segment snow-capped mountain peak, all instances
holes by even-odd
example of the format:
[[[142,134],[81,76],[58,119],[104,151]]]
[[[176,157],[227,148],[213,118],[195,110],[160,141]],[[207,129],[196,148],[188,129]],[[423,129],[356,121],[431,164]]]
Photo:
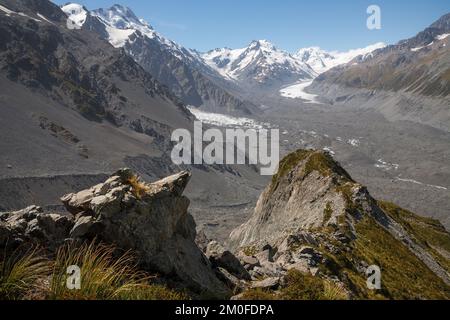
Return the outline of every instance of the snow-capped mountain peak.
[[[83,6],[79,4],[75,3],[67,3],[67,4],[61,7],[62,11],[68,16],[67,25],[68,29],[79,29],[83,26],[86,21],[88,13],[88,10]]]
[[[263,40],[265,39],[261,40],[254,40],[249,44],[248,48],[251,50],[259,50],[259,49],[271,51],[277,50],[274,44],[273,44],[267,40]]]
[[[295,55],[296,58],[307,64],[319,74],[324,72],[336,66],[348,63],[360,55],[364,59],[374,51],[381,48],[385,48],[386,44],[380,42],[363,48],[350,50],[346,52],[342,52],[334,51],[328,52],[318,47],[314,47],[304,48],[300,49]]]
[[[117,4],[110,7],[89,11],[80,4],[70,3],[61,7],[68,17],[67,24],[68,28],[73,29],[85,28],[89,30],[96,30],[115,47],[124,47],[129,54],[133,56],[142,54],[140,46],[150,41],[163,51],[167,51],[173,56],[213,77],[231,80],[244,86],[270,88],[278,88],[301,81],[310,81],[318,75],[335,66],[349,62],[357,56],[370,54],[373,50],[383,47],[385,44],[377,44],[361,49],[353,50],[346,52],[327,52],[317,47],[313,47],[302,49],[296,54],[292,54],[278,48],[268,40],[253,40],[246,47],[238,49],[222,48],[203,53],[187,49],[164,37],[155,31],[150,24],[137,16],[130,8]]]
[[[321,68],[326,68],[327,62],[336,59],[331,54],[323,50],[319,47],[310,47],[308,48],[303,48],[299,50],[295,56],[303,62],[307,63],[317,72],[321,71]]]
[[[288,81],[313,78],[315,72],[306,64],[300,61],[287,52],[279,49],[273,44],[266,40],[253,40],[247,47],[239,49],[231,49],[227,48],[217,49],[202,54],[203,61],[216,70],[223,76],[229,79],[238,80],[246,80],[255,81],[260,84],[266,84],[269,82],[283,82],[288,79]]]
[[[138,18],[130,8],[120,5],[116,4],[111,7],[107,9],[102,8],[92,11],[92,15],[99,17],[108,23],[112,27],[120,29],[136,29],[145,28],[150,30],[154,30],[148,23],[143,20]]]
[[[144,36],[151,38],[159,37],[150,25],[142,19],[139,19],[130,8],[119,5],[116,4],[109,8],[102,8],[91,11],[91,15],[97,18],[104,23],[106,27],[106,31],[109,35],[109,42],[116,47],[122,47],[130,40],[130,36],[137,31]],[[170,42],[161,37],[163,41],[168,43]]]

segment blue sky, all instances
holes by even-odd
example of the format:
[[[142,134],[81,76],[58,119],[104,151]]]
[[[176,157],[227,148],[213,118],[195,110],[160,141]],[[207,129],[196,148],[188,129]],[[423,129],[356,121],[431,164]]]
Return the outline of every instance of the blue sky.
[[[377,42],[395,43],[399,40],[410,37],[422,30],[444,14],[450,12],[450,0],[354,0],[326,1],[314,0],[310,1],[294,0],[231,0],[225,1],[205,0],[80,0],[75,2],[83,4],[89,9],[110,6],[117,3],[130,7],[138,16],[144,18],[160,33],[186,47],[204,51],[220,47],[240,48],[245,46],[253,39],[266,39],[283,49],[293,52],[302,47],[319,46],[327,50],[343,50],[362,47]],[[366,9],[371,3],[380,6],[382,17],[382,30],[367,30],[366,25],[367,16]],[[56,4],[63,4],[68,1],[55,0]]]

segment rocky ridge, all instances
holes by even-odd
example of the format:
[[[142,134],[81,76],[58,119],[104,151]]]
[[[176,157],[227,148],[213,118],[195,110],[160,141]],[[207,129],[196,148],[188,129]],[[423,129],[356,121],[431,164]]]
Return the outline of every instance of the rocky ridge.
[[[159,274],[166,281],[188,289],[193,297],[228,297],[234,292],[234,299],[411,299],[450,298],[450,261],[450,236],[438,221],[417,216],[392,204],[374,200],[365,187],[355,182],[342,167],[323,151],[298,150],[282,160],[278,172],[261,196],[252,217],[244,224],[232,232],[227,246],[208,240],[204,234],[197,234],[194,220],[188,212],[189,200],[182,195],[192,175],[185,171],[150,184],[143,181],[127,168],[119,170],[102,183],[76,193],[67,194],[60,199],[68,212],[49,213],[34,205],[19,211],[0,214],[0,246],[10,249],[29,243],[45,246],[50,253],[66,242],[85,243],[94,240],[138,253],[140,269]],[[382,289],[375,291],[369,290],[366,285],[367,269],[373,265],[380,266],[382,273]],[[305,288],[322,292],[305,295]]]
[[[267,288],[282,288],[283,280],[293,270],[333,282],[344,288],[351,298],[424,298],[449,296],[450,273],[448,255],[444,254],[449,248],[450,236],[436,220],[421,218],[391,204],[377,201],[371,197],[366,188],[352,180],[346,171],[325,152],[300,150],[289,155],[281,161],[278,173],[260,197],[252,217],[244,224],[231,233],[229,244],[241,259],[252,277],[254,287],[262,279],[266,281],[259,285]],[[366,270],[369,265],[379,265],[384,280],[382,289],[376,293],[368,290],[365,284]],[[419,231],[419,227],[432,230],[434,235],[427,238]],[[432,241],[433,236],[441,237],[444,251]],[[428,286],[429,290],[421,291],[420,286]]]
[[[211,264],[195,243],[196,225],[191,215],[187,211],[190,202],[182,194],[190,179],[190,173],[185,171],[150,184],[143,182],[129,169],[122,169],[115,173],[104,182],[85,190],[63,196],[61,200],[69,213],[47,213],[35,206],[16,212],[4,213],[0,215],[0,247],[12,249],[21,245],[33,243],[44,246],[51,251],[67,241],[85,242],[94,240],[113,245],[118,248],[135,252],[139,258],[140,269],[160,274],[169,280],[185,287],[195,294],[213,297],[225,297],[228,293],[226,286],[218,280]]]

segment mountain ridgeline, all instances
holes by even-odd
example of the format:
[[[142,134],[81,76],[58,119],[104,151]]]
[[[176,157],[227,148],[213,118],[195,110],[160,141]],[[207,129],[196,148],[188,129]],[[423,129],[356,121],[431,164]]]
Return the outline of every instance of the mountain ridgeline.
[[[398,91],[402,90],[427,96],[444,97],[450,95],[450,77],[448,37],[450,33],[450,14],[447,14],[414,37],[374,51],[370,57],[361,63],[355,63],[331,70],[323,74],[316,79],[317,82],[325,82],[357,88]]]
[[[331,284],[340,288],[344,296],[360,299],[377,298],[400,299],[448,299],[450,295],[450,266],[449,261],[450,235],[438,221],[420,217],[395,205],[372,198],[365,187],[355,182],[343,168],[327,153],[321,151],[299,150],[288,155],[281,161],[279,170],[261,196],[250,219],[231,233],[229,244],[245,262],[251,256],[259,258],[259,264],[252,264],[250,274],[255,279],[272,278],[272,285],[267,292],[251,289],[239,296],[243,298],[269,297],[306,299],[311,298],[316,286],[318,295],[325,295],[323,287]],[[366,270],[371,264],[381,268],[381,290],[370,290],[366,284]],[[309,294],[305,286],[309,280],[298,273],[322,279],[326,283],[313,285],[314,281],[310,282]],[[281,277],[287,281],[276,282]]]
[[[89,11],[80,5],[74,4],[67,4],[61,8],[69,16],[68,25],[73,24],[73,28],[95,31],[101,38],[109,41],[113,46],[124,49],[124,51],[160,82],[165,85],[179,98],[186,104],[212,111],[218,111],[222,113],[229,113],[248,114],[255,110],[256,106],[249,102],[236,97],[214,82],[210,75],[215,73],[209,67],[199,61],[194,52],[183,47],[157,33],[149,24],[139,18],[128,8],[119,5],[115,5],[107,9],[100,9]]]
[[[330,103],[338,105],[344,104],[358,106],[363,109],[372,109],[380,111],[389,119],[396,120],[407,120],[429,125],[436,128],[449,131],[450,115],[449,109],[450,101],[450,14],[446,14],[428,27],[413,37],[374,51],[367,59],[338,66],[318,76],[311,87],[312,91],[321,93]]]
[[[4,137],[14,132],[21,134],[2,141],[2,150],[16,149],[15,153],[8,156],[15,167],[3,173],[11,175],[45,174],[61,172],[102,172],[108,165],[100,159],[103,152],[110,154],[110,164],[116,161],[117,157],[131,156],[135,153],[115,148],[112,152],[111,145],[133,139],[135,151],[147,149],[150,154],[157,155],[165,151],[170,143],[169,138],[170,128],[184,127],[190,128],[193,118],[179,99],[122,51],[113,49],[109,43],[101,40],[92,32],[81,30],[74,32],[66,27],[66,16],[58,7],[47,1],[2,1],[1,5],[9,11],[1,11],[0,28],[1,34],[0,61],[3,111],[1,119]],[[53,155],[33,160],[39,154]],[[73,159],[79,159],[79,163],[74,163]]]
[[[195,118],[180,99],[120,48],[115,48],[92,30],[77,29],[76,25],[69,23],[66,15],[57,5],[45,0],[26,0],[16,1],[0,0],[0,63],[1,105],[0,130],[3,138],[0,142],[0,150],[15,150],[0,153],[1,164],[0,210],[12,210],[22,208],[30,203],[43,206],[58,205],[61,191],[70,192],[101,181],[107,174],[125,166],[133,168],[147,179],[156,179],[179,169],[169,158],[173,145],[170,139],[173,131],[180,128],[192,130]],[[241,195],[234,191],[240,175],[228,168],[206,168],[197,166],[191,170],[202,172],[194,181],[190,195],[200,197],[211,192],[210,181],[217,181],[221,189],[213,192],[230,201],[237,201]],[[239,169],[254,177],[258,174],[252,169],[247,167]],[[90,18],[81,12],[78,17],[84,22]],[[257,192],[255,187],[249,187],[250,194]]]
[[[0,276],[0,298],[164,299],[186,297],[196,299],[450,299],[450,234],[437,220],[420,216],[383,199],[374,189],[395,190],[400,183],[423,191],[423,197],[447,192],[445,151],[440,150],[447,140],[442,130],[432,130],[432,140],[419,140],[425,131],[411,131],[409,121],[398,130],[382,117],[364,114],[365,109],[380,111],[389,120],[410,120],[444,130],[449,128],[450,15],[446,15],[413,38],[386,47],[383,43],[345,52],[327,52],[316,47],[301,49],[295,54],[281,50],[267,40],[255,40],[242,49],[221,48],[204,53],[185,48],[164,37],[129,9],[120,5],[90,11],[74,2],[60,7],[47,0],[0,0],[0,248],[8,255],[0,257],[0,270],[23,248],[46,248],[31,253],[31,260],[59,267],[61,253],[71,249],[80,260],[67,265],[88,262],[92,254],[108,251],[106,267],[91,273],[102,277],[105,270],[122,278],[119,285],[93,280],[93,291],[55,292],[59,278],[46,267],[29,284],[10,291],[8,276]],[[260,176],[255,165],[175,165],[169,157],[174,145],[170,138],[175,129],[193,130],[195,115],[211,117],[205,126],[241,129],[250,127],[279,128],[283,139],[279,149],[285,155],[272,179]],[[434,154],[416,171],[411,164],[416,149]],[[380,288],[371,288],[366,284],[369,270],[381,271]],[[131,251],[136,257],[125,259],[125,274],[113,269],[124,262],[114,260],[117,253]],[[303,94],[282,97],[280,90],[290,87]],[[415,149],[405,147],[405,141],[426,141]],[[356,181],[366,178],[375,182],[367,188]],[[444,202],[429,198],[445,214]],[[445,182],[420,182],[423,176]],[[135,290],[122,290],[130,280]],[[401,140],[412,133],[417,140]],[[408,191],[408,201],[418,194]],[[428,173],[426,168],[443,167]],[[352,172],[347,172],[334,156]]]

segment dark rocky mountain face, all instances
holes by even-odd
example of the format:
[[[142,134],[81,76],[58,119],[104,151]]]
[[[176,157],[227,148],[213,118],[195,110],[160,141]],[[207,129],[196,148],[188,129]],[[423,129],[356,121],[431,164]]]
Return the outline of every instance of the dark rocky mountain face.
[[[51,21],[57,23],[62,24],[66,24],[66,15],[62,12],[58,6],[51,2],[46,0],[3,0],[2,5],[11,10],[17,13],[23,13],[27,15],[36,19],[39,19],[38,13],[44,16]]]
[[[256,106],[248,102],[238,99],[216,84],[201,72],[199,68],[191,65],[178,57],[172,52],[166,48],[156,39],[150,39],[140,34],[135,34],[130,37],[131,41],[126,43],[124,48],[128,53],[134,59],[159,81],[167,85],[169,89],[186,104],[198,107],[213,112],[233,114],[250,114],[256,110]]]
[[[362,61],[356,59],[345,65],[334,68],[322,74],[314,80],[311,89],[327,98],[329,103],[338,105],[342,104],[379,110],[390,120],[408,120],[428,125],[442,130],[449,131],[448,121],[450,117],[449,103],[450,91],[450,30],[449,26],[450,14],[442,17],[428,28],[411,38],[375,51]]]
[[[193,119],[182,103],[162,85],[155,80],[126,54],[113,48],[94,33],[83,30],[68,30],[66,23],[66,17],[59,8],[47,1],[25,1],[15,1],[11,7],[9,1],[0,1],[11,13],[0,12],[0,74],[2,107],[2,150],[16,150],[8,154],[3,153],[1,176],[16,177],[67,174],[98,174],[123,163],[126,158],[140,155],[161,156],[170,145],[171,128],[190,127]],[[9,202],[5,194],[3,200],[4,205]],[[109,155],[105,162],[103,152]],[[51,12],[47,18],[43,12]]]
[[[354,61],[340,68],[336,68],[319,76],[315,82],[326,82],[350,87],[394,91],[402,90],[428,96],[439,96],[444,97],[450,94],[450,88],[448,75],[450,71],[450,56],[448,42],[450,14],[447,14],[414,37],[372,52],[372,56],[362,61]]]
[[[88,119],[97,121],[106,120],[119,125],[130,123],[134,120],[124,117],[123,113],[126,108],[128,98],[122,94],[116,79],[133,83],[141,87],[152,98],[157,96],[172,104],[174,110],[188,121],[189,114],[178,100],[164,87],[156,81],[130,58],[118,50],[112,50],[108,44],[100,40],[93,34],[89,32],[71,32],[64,27],[65,23],[61,25],[55,25],[42,19],[37,21],[26,17],[14,16],[2,16],[0,23],[2,38],[1,49],[1,68],[8,79],[21,83],[28,87],[55,99],[64,99],[67,105],[73,108]],[[24,5],[28,5],[28,1],[24,1]],[[21,6],[17,6],[17,10],[21,10]],[[32,5],[37,1],[31,1]]]
[[[224,113],[250,114],[257,109],[255,105],[230,93],[223,84],[223,80],[210,68],[199,59],[195,54],[173,42],[164,38],[156,33],[151,26],[141,20],[128,8],[119,5],[115,5],[107,9],[100,9],[90,12],[86,10],[86,21],[81,25],[82,29],[96,32],[102,38],[108,40],[114,45],[120,47],[148,72],[154,76],[157,81],[165,85],[180,99],[186,104],[215,112]],[[114,43],[116,39],[111,30],[134,30],[118,44]]]
[[[409,39],[400,41],[398,44],[393,46],[394,47],[400,48],[404,47],[409,48],[414,48],[427,45],[435,41],[438,36],[449,33],[450,31],[450,13],[443,16],[424,30],[418,33],[416,36]]]
[[[448,39],[445,39],[429,45],[416,51],[413,47],[401,45],[394,47],[389,47],[375,54],[373,58],[356,65],[335,68],[321,75],[316,79],[316,83],[325,83],[341,85],[351,88],[391,91],[395,92],[403,91],[426,96],[435,97],[447,97],[450,93],[450,89],[448,76],[450,59],[449,48],[447,47]]]

